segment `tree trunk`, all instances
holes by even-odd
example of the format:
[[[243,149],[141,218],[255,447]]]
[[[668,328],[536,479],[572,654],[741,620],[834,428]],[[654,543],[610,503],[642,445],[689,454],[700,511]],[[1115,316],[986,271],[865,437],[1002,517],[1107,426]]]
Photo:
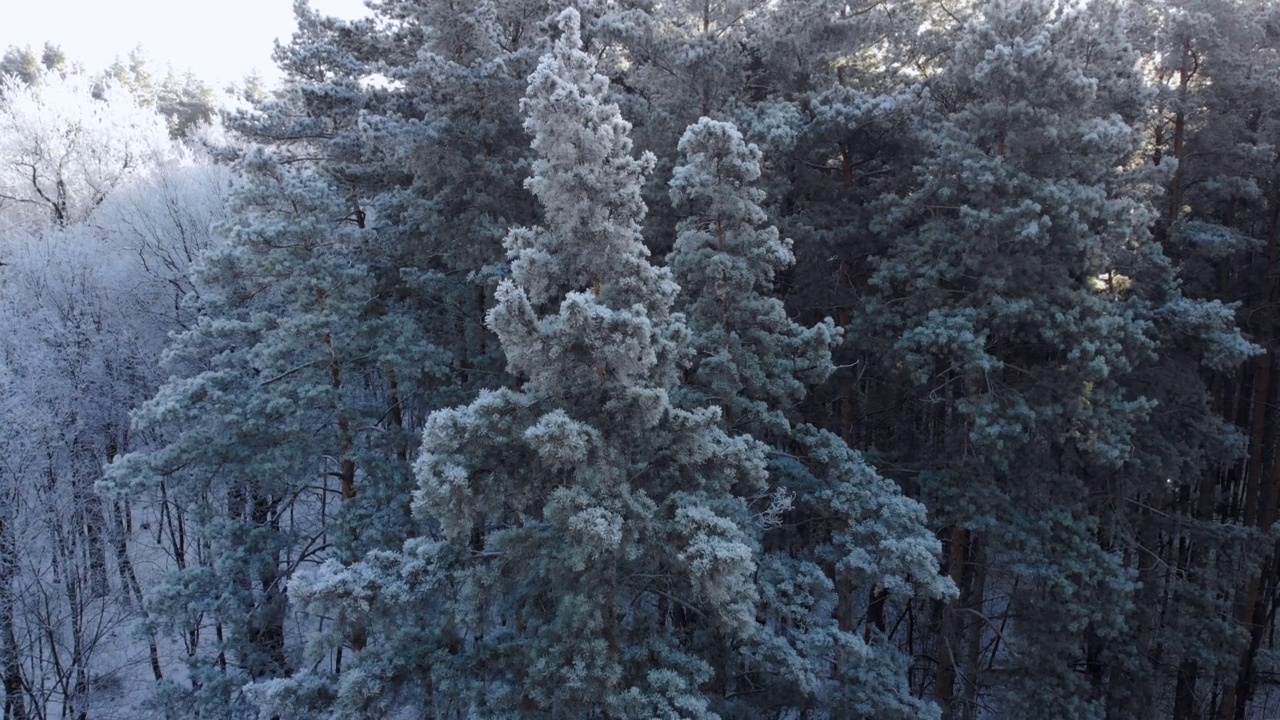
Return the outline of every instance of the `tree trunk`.
[[[949,606],[944,604],[941,612],[939,637],[941,641],[938,651],[938,668],[935,687],[935,698],[941,708],[943,720],[955,720],[957,716],[956,690],[955,685],[958,674],[958,658],[962,650],[963,620],[959,617],[961,608],[966,607],[968,600],[965,579],[965,564],[971,534],[959,525],[951,525],[946,544],[946,571],[959,590],[961,595]]]
[[[260,661],[249,668],[251,677],[280,677],[289,674],[289,665],[284,654],[285,640],[284,624],[287,600],[279,571],[278,560],[273,554],[261,559],[257,575],[261,597],[259,605],[251,614],[249,630],[249,639],[255,653],[260,656]],[[275,514],[278,503],[267,495],[256,493],[252,505],[252,522],[257,527],[271,527],[278,530],[278,521]]]
[[[980,665],[985,626],[981,624],[969,623],[971,629],[966,632],[966,645],[965,664],[971,676],[971,681],[965,684],[963,694],[962,717],[966,720],[975,720],[978,716],[979,707],[978,698],[979,685],[977,676]],[[968,606],[980,612],[985,612],[986,550],[983,536],[971,533],[967,577],[969,588]]]
[[[5,720],[27,720],[27,710],[23,677],[14,624],[15,604],[12,584],[17,572],[16,553],[9,519],[5,518],[0,524],[0,670],[3,674],[3,682],[5,693]]]

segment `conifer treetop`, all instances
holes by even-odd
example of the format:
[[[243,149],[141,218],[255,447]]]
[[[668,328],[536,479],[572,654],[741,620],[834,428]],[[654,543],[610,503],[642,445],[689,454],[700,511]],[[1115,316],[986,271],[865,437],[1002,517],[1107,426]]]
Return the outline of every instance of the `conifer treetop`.
[[[568,7],[557,19],[562,33],[529,80],[529,89],[521,104],[537,158],[527,186],[544,208],[544,228],[513,231],[507,241],[514,282],[524,288],[533,304],[541,304],[570,291],[593,288],[601,302],[616,309],[641,303],[652,313],[665,316],[677,289],[664,273],[648,266],[640,225],[647,210],[640,194],[643,177],[654,167],[654,156],[646,151],[639,159],[632,157],[631,124],[622,118],[617,104],[600,101],[608,93],[609,79],[596,72],[595,60],[583,50],[578,11]]]
[[[557,18],[562,34],[531,76],[523,106],[537,159],[527,185],[544,209],[542,226],[512,230],[505,241],[512,263],[511,278],[500,285],[487,320],[502,342],[512,373],[529,380],[524,389],[537,396],[565,398],[599,390],[616,401],[620,394],[638,402],[638,394],[645,394],[651,421],[666,404],[665,391],[677,383],[688,345],[688,333],[682,318],[671,312],[678,289],[668,270],[650,265],[639,227],[646,210],[641,194],[642,177],[653,167],[653,155],[631,156],[630,124],[622,119],[617,105],[601,100],[609,87],[607,78],[597,73],[594,59],[583,51],[577,12],[570,7]]]

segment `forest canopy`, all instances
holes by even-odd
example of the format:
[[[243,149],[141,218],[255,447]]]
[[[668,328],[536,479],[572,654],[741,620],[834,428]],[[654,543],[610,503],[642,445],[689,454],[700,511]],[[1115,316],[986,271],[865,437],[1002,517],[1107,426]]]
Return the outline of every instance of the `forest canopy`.
[[[1274,640],[1280,570],[1280,381],[1276,369],[1280,262],[1280,6],[1267,0],[669,0],[379,0],[361,20],[329,18],[297,2],[295,34],[275,49],[284,82],[215,91],[190,74],[155,74],[139,51],[96,72],[73,62],[75,48],[10,48],[0,60],[0,513],[0,676],[5,718],[477,718],[1246,720],[1280,713],[1280,658]]]

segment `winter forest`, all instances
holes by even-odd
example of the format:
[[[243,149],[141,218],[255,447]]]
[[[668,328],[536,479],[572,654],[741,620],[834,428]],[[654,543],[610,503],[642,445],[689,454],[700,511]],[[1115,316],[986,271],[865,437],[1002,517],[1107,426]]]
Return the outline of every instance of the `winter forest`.
[[[0,673],[4,720],[220,719],[873,720],[1264,720],[1280,709],[1280,7],[1271,0],[370,0],[367,19],[326,18],[298,0],[296,31],[274,51],[285,80],[215,91],[193,75],[159,74],[137,54],[103,70],[74,62],[75,47],[10,48],[0,62]]]

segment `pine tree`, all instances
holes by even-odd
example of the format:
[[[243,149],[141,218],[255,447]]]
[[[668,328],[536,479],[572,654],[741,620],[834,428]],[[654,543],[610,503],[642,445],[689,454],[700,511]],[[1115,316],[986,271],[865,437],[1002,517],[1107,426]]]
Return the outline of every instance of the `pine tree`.
[[[603,97],[609,85],[581,44],[578,12],[568,9],[557,20],[562,35],[531,77],[524,107],[537,158],[528,185],[544,209],[543,225],[513,231],[506,240],[513,266],[488,316],[521,386],[484,392],[469,406],[435,412],[427,422],[417,469],[420,485],[414,506],[428,533],[410,542],[394,566],[380,555],[344,572],[332,564],[295,587],[301,598],[320,598],[413,583],[416,593],[378,593],[377,601],[428,612],[414,621],[413,643],[430,643],[412,656],[427,665],[407,674],[426,685],[427,701],[441,717],[467,713],[589,717],[711,717],[711,696],[734,693],[739,680],[712,664],[715,650],[750,632],[755,622],[755,557],[766,499],[764,450],[751,439],[724,434],[717,409],[682,410],[669,401],[687,355],[688,331],[672,307],[677,289],[668,272],[649,265],[639,233],[641,178],[653,159],[631,157],[627,123]],[[405,671],[384,648],[402,649],[404,639],[391,635],[365,652],[343,680],[339,702],[350,708],[388,700],[358,695]],[[296,690],[277,684],[263,689],[267,696],[298,703]]]
[[[347,564],[371,551],[400,548],[410,531],[411,459],[423,419],[433,407],[470,400],[477,388],[502,381],[501,356],[482,322],[485,287],[492,287],[506,225],[530,219],[532,203],[519,197],[519,173],[529,151],[513,149],[522,70],[537,58],[525,46],[541,36],[518,29],[525,16],[515,5],[471,7],[467,13],[448,12],[447,3],[386,3],[377,10],[386,23],[334,21],[299,5],[299,32],[276,55],[289,77],[285,88],[230,121],[245,143],[224,150],[236,160],[237,184],[228,246],[202,258],[196,273],[198,319],[169,353],[174,379],[136,415],[139,428],[165,435],[162,445],[127,457],[112,467],[107,488],[130,494],[157,487],[194,520],[193,532],[207,551],[173,577],[153,598],[157,622],[178,636],[206,638],[199,648],[189,648],[193,682],[158,701],[196,713],[218,713],[244,681],[287,673],[304,638],[325,625],[324,617],[297,616],[300,634],[285,636],[285,620],[293,611],[283,590],[293,568],[332,557]],[[361,649],[367,630],[356,625],[333,646],[327,667],[342,669],[344,649]]]
[[[968,24],[937,95],[948,100],[926,131],[929,148],[911,193],[886,198],[880,229],[891,244],[871,280],[878,296],[869,305],[861,336],[882,339],[883,370],[915,385],[902,400],[918,409],[897,423],[899,458],[917,472],[924,498],[945,523],[947,570],[962,590],[958,605],[936,609],[939,663],[934,689],[946,717],[974,717],[980,694],[991,692],[1001,714],[1102,718],[1114,694],[1129,691],[1140,659],[1132,640],[1139,575],[1125,558],[1145,544],[1120,529],[1133,501],[1169,480],[1161,471],[1157,405],[1171,397],[1151,385],[1158,357],[1180,332],[1191,364],[1189,393],[1202,392],[1193,376],[1198,362],[1227,368],[1252,352],[1232,326],[1230,308],[1182,297],[1170,265],[1147,230],[1153,219],[1140,172],[1131,172],[1143,96],[1135,58],[1120,33],[1124,20],[1101,3],[1088,7],[1057,3],[995,0]],[[1006,686],[986,688],[959,680],[977,673],[981,664],[1018,670]],[[1012,618],[990,646],[987,619]],[[1202,396],[1184,401],[1193,417],[1204,412]],[[1003,601],[1001,588],[1015,581],[1019,590]]]
[[[791,321],[782,302],[771,294],[778,275],[794,263],[790,241],[780,238],[776,228],[764,226],[763,191],[754,187],[760,176],[760,150],[746,144],[734,125],[703,118],[686,131],[679,145],[684,161],[675,168],[671,182],[672,203],[677,212],[686,216],[677,226],[677,241],[667,260],[682,291],[681,308],[687,315],[696,353],[693,383],[708,399],[721,405],[728,421],[774,437],[784,437],[790,428],[786,416],[805,394],[806,387],[826,380],[832,370],[830,349],[840,336],[830,318],[808,330]]]
[[[1158,198],[1155,232],[1176,261],[1186,294],[1244,304],[1237,314],[1242,328],[1266,350],[1242,369],[1210,373],[1211,396],[1203,405],[1211,422],[1198,422],[1195,429],[1217,440],[1218,452],[1205,454],[1210,468],[1176,478],[1177,493],[1164,504],[1166,515],[1150,513],[1141,522],[1148,538],[1179,549],[1163,560],[1178,570],[1163,572],[1158,556],[1147,560],[1144,611],[1160,619],[1148,644],[1180,659],[1160,679],[1173,687],[1171,714],[1177,720],[1199,717],[1243,717],[1271,664],[1262,648],[1269,623],[1256,621],[1271,603],[1276,588],[1269,541],[1259,541],[1279,515],[1276,497],[1264,491],[1274,475],[1272,453],[1277,418],[1274,411],[1275,266],[1280,254],[1280,190],[1274,171],[1275,143],[1280,137],[1280,108],[1274,101],[1280,82],[1280,65],[1277,61],[1276,10],[1270,3],[1172,1],[1147,4],[1138,37],[1154,78],[1147,152],[1165,169],[1166,194]]]
[[[284,589],[290,572],[322,546],[336,555],[358,556],[366,548],[400,544],[406,533],[411,478],[405,439],[392,411],[399,410],[384,380],[393,373],[406,394],[434,385],[443,373],[442,352],[430,343],[421,327],[379,311],[375,274],[363,253],[372,231],[333,217],[346,204],[342,188],[313,165],[314,146],[280,143],[242,148],[226,244],[202,254],[194,273],[193,322],[170,347],[167,360],[172,378],[134,414],[136,429],[159,437],[155,446],[138,449],[112,463],[102,489],[130,497],[159,492],[189,519],[192,550],[147,601],[157,628],[178,638],[201,638],[187,646],[191,685],[166,687],[158,703],[193,716],[230,712],[244,681],[288,673],[292,663],[285,625],[291,611]]]
[[[668,262],[682,289],[679,305],[687,315],[696,354],[689,380],[697,399],[720,403],[728,424],[745,429],[774,446],[770,465],[771,487],[793,504],[780,525],[767,533],[758,584],[766,619],[754,639],[755,663],[745,666],[765,691],[725,707],[726,717],[763,717],[767,708],[833,712],[834,717],[925,717],[937,709],[912,697],[905,683],[905,659],[883,641],[890,591],[900,603],[915,594],[941,598],[950,592],[949,582],[937,575],[937,542],[925,525],[923,507],[902,496],[895,484],[880,477],[837,436],[812,426],[791,424],[808,387],[826,379],[833,370],[830,352],[840,335],[829,318],[809,329],[795,323],[773,293],[775,277],[793,264],[790,243],[764,222],[763,192],[754,186],[760,175],[760,150],[746,144],[734,125],[705,118],[689,127],[679,145],[684,157],[673,173],[671,192],[675,209],[686,215]],[[859,636],[856,618],[865,611],[870,628]],[[839,668],[834,679],[822,682],[830,667]]]
[[[435,406],[468,402],[478,389],[502,382],[503,359],[491,332],[484,327],[486,301],[503,271],[502,240],[509,227],[534,221],[534,205],[519,184],[528,171],[529,151],[521,136],[518,102],[546,38],[537,25],[544,9],[536,2],[471,3],[464,8],[445,0],[414,2],[399,0],[378,5],[376,18],[347,23],[299,8],[299,28],[292,43],[278,52],[278,60],[298,85],[306,115],[298,128],[289,123],[253,131],[276,139],[314,132],[330,136],[324,168],[346,195],[341,212],[349,223],[370,225],[383,240],[362,249],[376,278],[380,311],[426,327],[428,334],[451,354],[449,378],[433,389],[421,415],[406,410],[403,417],[417,421]],[[400,399],[415,396],[406,388]]]

